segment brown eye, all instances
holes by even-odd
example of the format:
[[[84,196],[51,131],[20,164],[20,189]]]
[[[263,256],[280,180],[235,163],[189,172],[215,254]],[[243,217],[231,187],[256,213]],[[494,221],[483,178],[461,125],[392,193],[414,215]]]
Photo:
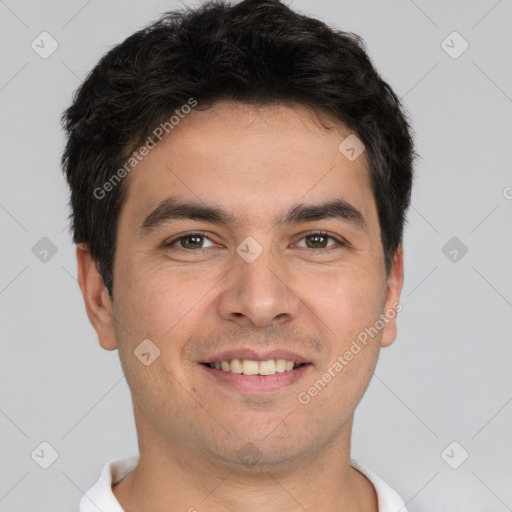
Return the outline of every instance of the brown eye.
[[[215,245],[208,237],[200,233],[190,233],[181,236],[173,240],[166,245],[169,247],[174,246],[178,246],[178,249],[188,249],[186,250],[202,249],[206,248],[204,244],[208,241],[212,246]]]
[[[310,249],[325,249],[329,250],[331,247],[343,245],[343,243],[331,236],[326,233],[319,232],[315,233],[311,233],[302,238],[300,242],[296,245]],[[300,245],[303,240],[305,241],[305,245]],[[330,239],[332,242],[328,243]]]
[[[188,249],[192,249],[201,248],[202,242],[202,236],[194,235],[188,235],[180,239],[182,247]]]
[[[309,235],[305,237],[306,241],[306,245],[310,248],[325,248],[329,237],[323,235],[317,234],[313,234],[315,235]]]

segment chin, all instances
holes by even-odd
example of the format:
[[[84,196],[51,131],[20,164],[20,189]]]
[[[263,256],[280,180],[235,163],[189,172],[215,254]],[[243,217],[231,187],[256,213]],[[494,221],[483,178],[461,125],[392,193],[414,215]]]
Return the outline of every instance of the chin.
[[[315,454],[317,443],[312,439],[305,440],[303,436],[300,440],[297,436],[282,435],[278,437],[264,437],[250,436],[246,431],[245,440],[238,439],[235,443],[233,437],[229,436],[225,439],[225,446],[213,445],[208,446],[207,450],[212,458],[217,461],[237,472],[263,473],[285,471],[296,466],[298,462],[307,460],[309,454]]]

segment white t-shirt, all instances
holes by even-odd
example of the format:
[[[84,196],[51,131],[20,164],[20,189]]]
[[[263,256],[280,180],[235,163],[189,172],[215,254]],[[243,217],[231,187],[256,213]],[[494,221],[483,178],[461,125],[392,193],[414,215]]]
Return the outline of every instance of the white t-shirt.
[[[139,456],[128,456],[111,461],[104,466],[97,482],[82,496],[79,508],[79,512],[98,512],[99,509],[103,512],[125,512],[119,503],[112,490],[112,485],[117,483],[136,467]],[[374,486],[378,499],[378,508],[379,512],[407,512],[403,501],[398,494],[375,473],[361,463],[351,459],[351,466],[358,470],[366,476]]]

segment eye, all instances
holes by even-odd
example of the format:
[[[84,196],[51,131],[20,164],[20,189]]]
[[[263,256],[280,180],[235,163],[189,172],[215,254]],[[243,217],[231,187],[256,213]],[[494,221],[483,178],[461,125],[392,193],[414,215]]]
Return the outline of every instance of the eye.
[[[204,241],[207,240],[211,244],[210,246],[215,246],[216,244],[210,240],[207,236],[202,233],[198,232],[191,232],[181,236],[174,239],[165,244],[167,247],[176,246],[180,249],[190,250],[199,249],[203,249],[209,246],[204,245]]]
[[[171,241],[164,243],[165,247],[175,247],[179,250],[186,250],[191,251],[204,249],[217,246],[208,236],[201,232],[190,232],[175,238]],[[310,232],[300,239],[296,246],[308,249],[317,250],[322,249],[326,252],[337,247],[348,245],[341,240],[325,232]]]
[[[323,232],[313,232],[309,233],[300,240],[297,246],[302,247],[309,249],[325,249],[329,250],[337,246],[342,246],[346,245],[345,243],[332,236],[327,233]],[[300,245],[303,240],[306,241],[305,245]],[[334,242],[329,244],[329,240]]]

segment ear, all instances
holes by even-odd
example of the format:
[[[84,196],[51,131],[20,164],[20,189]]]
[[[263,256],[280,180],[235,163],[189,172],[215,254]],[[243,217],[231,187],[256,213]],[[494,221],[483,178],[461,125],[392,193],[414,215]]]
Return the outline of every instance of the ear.
[[[392,344],[396,337],[397,333],[396,318],[402,307],[399,302],[404,279],[403,262],[403,248],[400,244],[394,255],[392,264],[387,281],[387,292],[384,309],[384,316],[385,325],[381,340],[381,347],[386,347]]]
[[[86,244],[78,244],[76,248],[76,255],[78,267],[78,281],[83,297],[87,313],[89,320],[97,333],[100,344],[105,350],[115,350],[117,347],[117,342],[115,337],[114,322],[112,314],[112,305],[108,295],[108,291],[98,270],[95,262]]]

